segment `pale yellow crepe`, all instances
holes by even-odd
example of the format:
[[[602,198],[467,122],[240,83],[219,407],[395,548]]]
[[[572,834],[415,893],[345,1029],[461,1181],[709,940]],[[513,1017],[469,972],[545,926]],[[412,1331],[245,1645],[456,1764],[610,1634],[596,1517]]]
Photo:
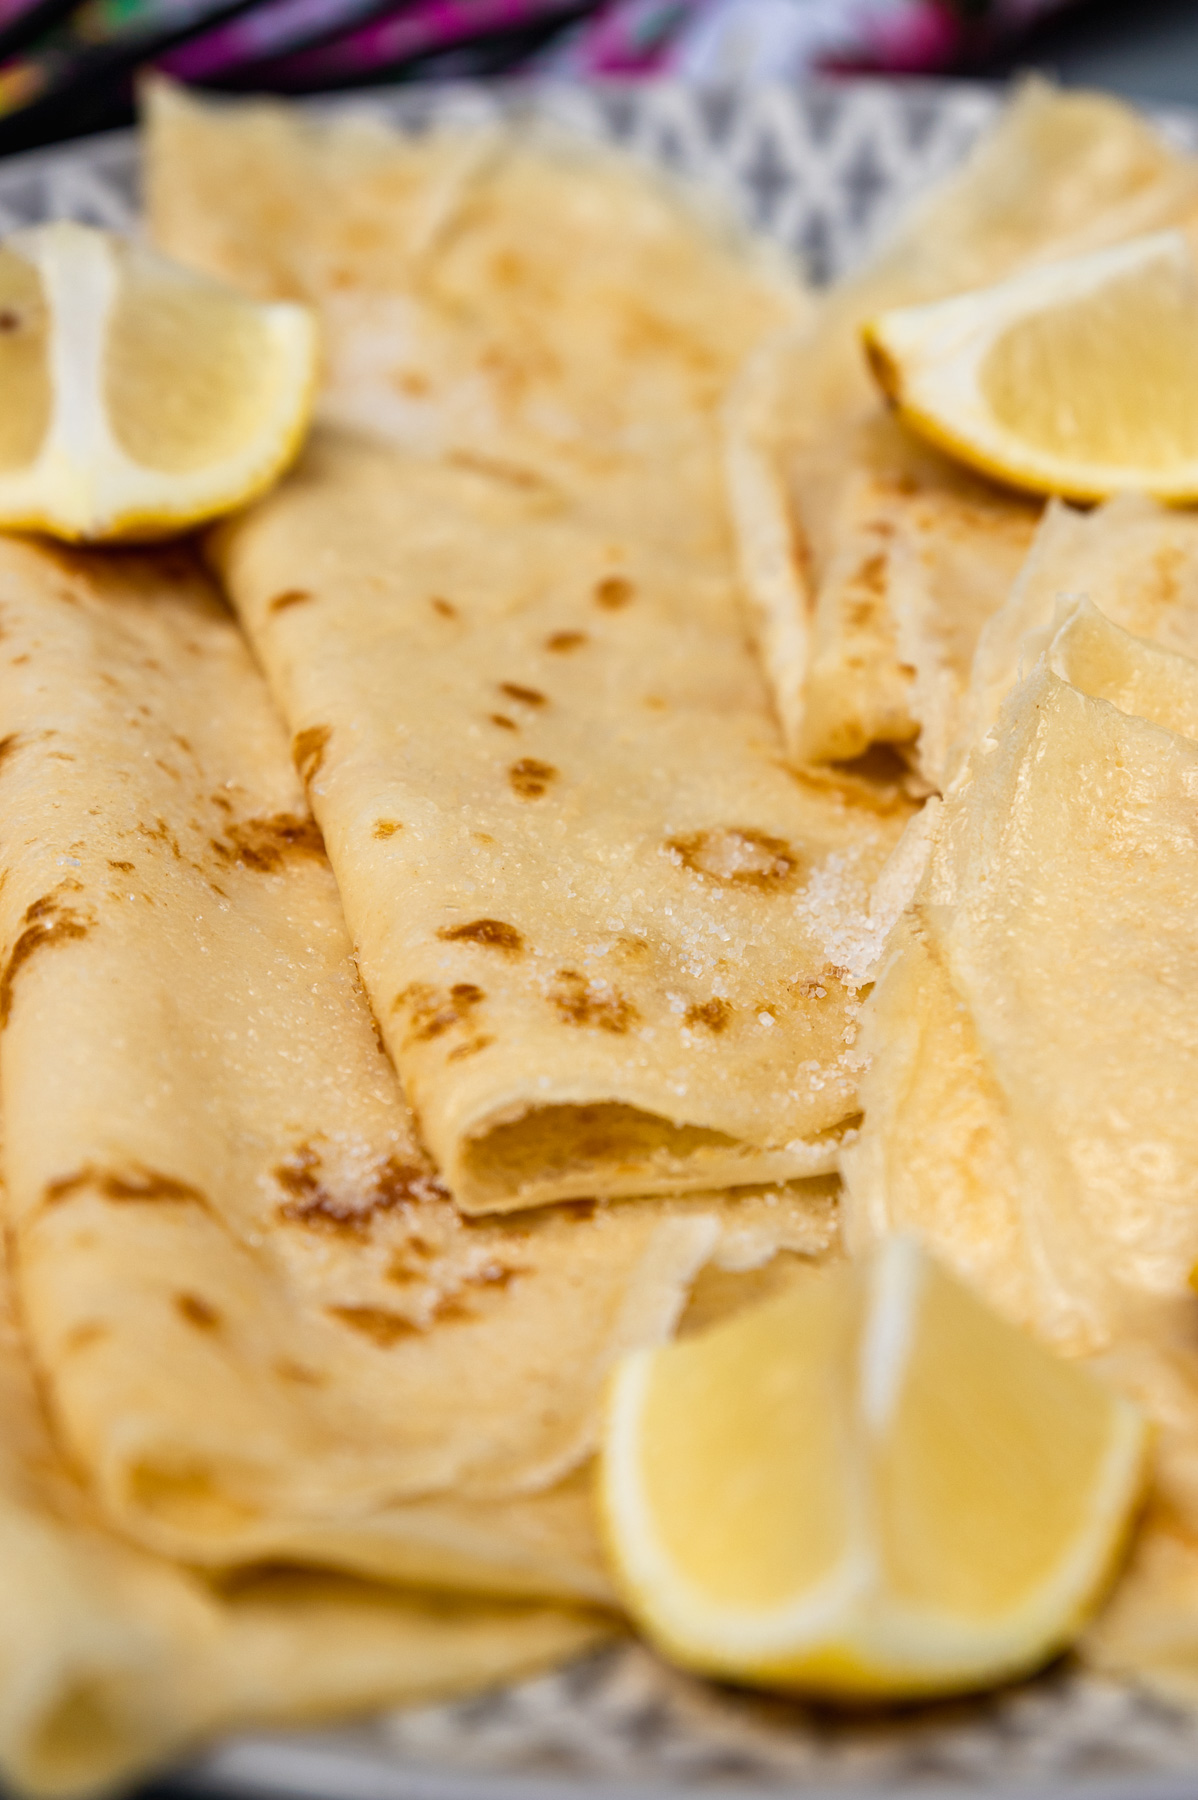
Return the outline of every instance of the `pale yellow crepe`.
[[[872,883],[911,808],[898,787],[793,774],[785,766],[724,568],[629,532],[618,544],[588,522],[584,505],[488,471],[417,459],[326,435],[276,493],[219,531],[212,551],[293,733],[293,750],[330,849],[365,985],[441,1174],[465,1211],[486,1212],[588,1195],[632,1195],[792,1178],[828,1168],[856,1110],[854,933],[866,930]]]
[[[668,544],[686,537],[728,556],[719,463],[719,411],[729,379],[761,339],[810,312],[795,272],[646,167],[608,149],[527,126],[437,132],[419,140],[357,119],[311,124],[278,103],[203,103],[159,81],[148,89],[145,144],[148,223],[157,243],[176,258],[264,294],[302,296],[319,311],[327,350],[321,417],[372,430],[419,454],[455,453],[496,462],[520,481],[538,477],[559,488],[581,485],[618,535],[627,509]]]
[[[1198,1691],[1198,1374],[1189,1274],[1198,1258],[1198,1146],[1192,1101],[1198,1054],[1194,999],[1198,978],[1198,843],[1192,826],[1198,787],[1198,663],[1122,631],[1087,601],[1060,602],[1056,630],[967,756],[942,809],[925,876],[896,934],[869,1007],[866,1040],[876,1056],[863,1088],[865,1128],[845,1159],[848,1240],[861,1247],[892,1229],[914,1229],[1005,1312],[1070,1354],[1089,1354],[1097,1371],[1139,1400],[1158,1427],[1153,1507],[1113,1604],[1081,1644],[1096,1666],[1143,1680],[1190,1703]],[[1087,571],[1103,600],[1143,598],[1139,618],[1162,629],[1155,582],[1113,553],[1103,587],[1102,539],[1153,525],[1157,538],[1171,524],[1123,502],[1084,522],[1063,514],[1044,529],[1050,546],[1072,534],[1082,555],[1056,565],[1071,576]]]
[[[1011,696],[991,737],[975,751],[944,811],[923,882],[871,1004],[881,1058],[866,1081],[863,1145],[846,1156],[852,1236],[908,1224],[928,1228],[959,1259],[961,1243],[976,1236],[970,1272],[1027,1325],[1072,1349],[1099,1348],[1117,1332],[1124,1301],[1181,1294],[1198,1254],[1198,1131],[1187,1097],[1198,1074],[1198,1021],[1191,990],[1198,973],[1198,849],[1190,825],[1198,780],[1198,746],[1184,732],[1198,716],[1198,665],[1132,639],[1092,609],[1079,606],[1036,669]],[[940,1167],[963,1185],[955,1204],[937,1187]],[[1118,709],[1148,696],[1154,724]],[[927,1081],[956,1095],[953,1107],[928,1102]],[[918,1151],[904,1140],[918,1129]]]
[[[1,542],[0,799],[7,825],[0,848],[0,1081],[10,1124],[5,1152],[19,1287],[34,1353],[70,1454],[89,1472],[109,1518],[143,1543],[217,1565],[283,1554],[378,1575],[501,1592],[609,1596],[584,1489],[551,1486],[582,1463],[594,1443],[599,1388],[622,1349],[669,1335],[704,1264],[752,1270],[781,1246],[818,1253],[836,1230],[830,1187],[573,1209],[479,1224],[462,1221],[432,1172],[361,994],[329,868],[263,687],[233,622],[187,557],[68,556],[9,539]]]
[[[757,635],[792,755],[822,760],[854,756],[875,740],[907,745],[926,783],[940,786],[978,630],[1003,597],[1036,521],[1036,506],[954,466],[885,418],[859,342],[860,326],[882,308],[936,298],[989,282],[1023,265],[1116,241],[1184,217],[1194,205],[1198,167],[1167,148],[1134,112],[1107,96],[1059,93],[1039,82],[1026,85],[959,171],[917,209],[884,253],[829,294],[813,328],[796,330],[759,355],[744,378],[730,415],[730,486]]]
[[[222,1590],[105,1532],[87,1491],[66,1468],[48,1431],[9,1304],[7,1272],[0,1266],[0,1677],[0,1770],[6,1783],[31,1794],[74,1795],[126,1781],[213,1730],[274,1723],[314,1721],[351,1710],[426,1700],[521,1676],[590,1647],[612,1629],[599,1615],[550,1608],[434,1598],[318,1572],[250,1572]]]
[[[954,761],[993,726],[1007,694],[1052,638],[1060,609],[1070,611],[1082,597],[1129,633],[1190,657],[1198,656],[1198,513],[1164,506],[1145,496],[1124,495],[1085,513],[1055,501],[1048,507],[1026,562],[1009,595],[981,632],[962,713]],[[1135,703],[1121,703],[1122,709],[1150,719],[1158,716]],[[1134,680],[1145,665],[1142,657],[1129,672]]]

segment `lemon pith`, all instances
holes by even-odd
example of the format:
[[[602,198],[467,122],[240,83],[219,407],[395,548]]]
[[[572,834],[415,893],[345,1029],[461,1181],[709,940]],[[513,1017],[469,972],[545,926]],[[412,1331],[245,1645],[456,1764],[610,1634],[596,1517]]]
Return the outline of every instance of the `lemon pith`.
[[[256,303],[100,230],[64,223],[15,233],[0,249],[0,374],[7,408],[0,430],[0,527],[43,530],[70,540],[147,538],[179,531],[243,503],[273,483],[302,443],[315,395],[317,350],[314,320],[302,306]]]
[[[635,1619],[674,1659],[707,1672],[836,1696],[901,1697],[966,1690],[1037,1666],[1069,1642],[1101,1596],[1122,1548],[1144,1479],[1145,1425],[1135,1408],[1000,1319],[910,1240],[894,1239],[868,1263],[813,1274],[798,1288],[697,1338],[629,1357],[612,1378],[601,1470],[601,1509],[617,1574]]]
[[[863,328],[866,353],[879,384],[906,423],[955,457],[1009,484],[1039,493],[1089,500],[1132,489],[1177,502],[1198,498],[1198,275],[1187,235],[1173,230],[1139,238],[1107,250],[1025,270],[1004,282],[943,301],[885,312]]]

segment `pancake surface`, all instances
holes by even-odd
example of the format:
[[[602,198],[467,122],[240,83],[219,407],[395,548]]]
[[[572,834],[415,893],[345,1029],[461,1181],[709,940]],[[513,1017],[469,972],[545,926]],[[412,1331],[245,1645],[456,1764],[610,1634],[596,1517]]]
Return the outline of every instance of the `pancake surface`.
[[[760,1265],[781,1245],[819,1251],[834,1230],[828,1197],[815,1191],[598,1208],[474,1226],[462,1220],[436,1180],[360,993],[331,874],[263,687],[231,619],[188,559],[63,556],[10,540],[0,545],[0,614],[11,650],[0,671],[0,706],[7,742],[0,794],[10,825],[3,846],[0,1078],[8,1111],[9,1216],[30,1340],[65,1439],[115,1524],[153,1547],[212,1564],[286,1555],[366,1572],[494,1591],[607,1595],[584,1493],[553,1487],[587,1456],[603,1374],[620,1348],[671,1332],[692,1279],[708,1261]]]
[[[589,1195],[628,1195],[792,1178],[828,1168],[856,1106],[854,934],[867,931],[872,884],[911,809],[898,788],[788,771],[740,625],[726,568],[626,532],[618,545],[587,518],[584,502],[486,470],[410,458],[329,436],[313,444],[295,479],[220,532],[212,551],[282,707],[331,854],[373,1007],[443,1176],[461,1207],[481,1213]]]

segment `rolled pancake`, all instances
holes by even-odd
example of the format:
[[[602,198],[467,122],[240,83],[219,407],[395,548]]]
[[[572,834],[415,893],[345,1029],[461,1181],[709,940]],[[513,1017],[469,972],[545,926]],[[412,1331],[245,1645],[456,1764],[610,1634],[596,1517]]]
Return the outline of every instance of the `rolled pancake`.
[[[1072,254],[1186,218],[1194,204],[1198,166],[1170,150],[1133,111],[1107,96],[1059,93],[1037,81],[1026,85],[956,174],[919,207],[877,259],[830,291],[813,326],[780,338],[749,366],[730,414],[729,466],[742,566],[753,604],[755,628],[792,755],[820,760],[854,756],[876,741],[907,745],[924,780],[939,787],[979,627],[1001,600],[1036,520],[1033,504],[958,469],[885,417],[860,347],[860,326],[885,307],[927,301],[989,282],[1033,261]]]
[[[367,992],[442,1176],[466,1212],[496,1212],[567,1198],[655,1193],[793,1178],[829,1168],[856,1111],[858,977],[850,971],[853,931],[866,929],[871,885],[912,806],[897,788],[797,775],[786,768],[725,570],[629,533],[618,543],[590,522],[583,504],[494,470],[403,457],[360,442],[324,436],[281,489],[216,533],[212,551],[292,731],[293,750],[330,850]]]
[[[9,1302],[8,1272],[0,1266],[0,1577],[5,1603],[0,1616],[0,1773],[20,1792],[52,1796],[84,1794],[132,1779],[212,1730],[311,1721],[359,1709],[439,1698],[523,1675],[585,1650],[613,1629],[601,1616],[548,1607],[433,1599],[328,1574],[254,1572],[223,1592],[188,1571],[123,1543],[104,1529],[87,1491],[68,1470],[50,1436]]]
[[[11,1122],[5,1152],[17,1277],[34,1353],[67,1448],[89,1475],[109,1519],[142,1542],[201,1563],[295,1556],[389,1577],[498,1591],[609,1596],[584,1492],[551,1485],[579,1466],[594,1444],[598,1391],[616,1354],[672,1331],[692,1278],[710,1260],[750,1268],[784,1245],[815,1252],[834,1234],[830,1188],[581,1208],[479,1224],[463,1221],[434,1176],[357,982],[334,883],[263,685],[231,616],[186,556],[75,556],[8,539],[0,543],[1,798],[7,825],[0,856],[0,1077]]]

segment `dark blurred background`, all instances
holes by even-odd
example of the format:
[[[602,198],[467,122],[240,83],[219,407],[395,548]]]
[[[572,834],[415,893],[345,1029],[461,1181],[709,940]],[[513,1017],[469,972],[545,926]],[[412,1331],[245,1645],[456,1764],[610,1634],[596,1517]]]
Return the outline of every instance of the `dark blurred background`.
[[[1067,83],[1099,85],[1147,101],[1198,105],[1198,0],[573,0],[571,0],[0,0],[0,156],[128,122],[137,68],[153,64],[183,80],[230,91],[317,92],[398,80],[543,73],[586,80],[665,73],[684,79],[795,78],[810,69],[960,75],[999,80],[1023,69],[1039,69]]]
[[[1092,0],[1034,27],[1018,44],[992,59],[986,72],[1002,76],[1020,68],[1035,67],[1071,83],[1099,85],[1128,95],[1198,106],[1198,0]]]

